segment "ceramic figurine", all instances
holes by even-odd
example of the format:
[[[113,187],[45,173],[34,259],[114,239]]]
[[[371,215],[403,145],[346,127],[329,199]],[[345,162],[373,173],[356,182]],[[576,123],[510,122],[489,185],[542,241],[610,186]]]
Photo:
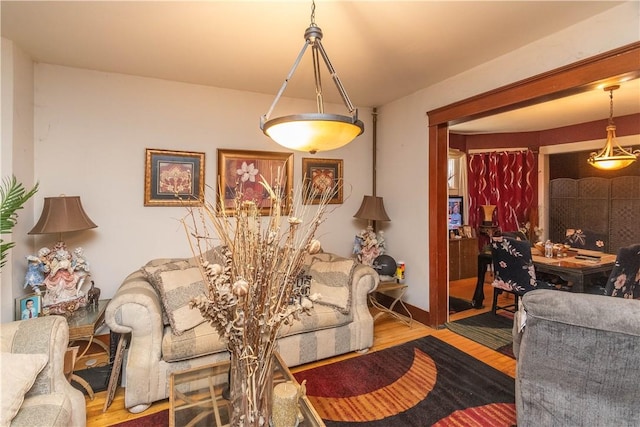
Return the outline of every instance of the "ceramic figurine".
[[[88,306],[92,306],[92,305],[97,309],[98,307],[99,299],[101,291],[100,288],[95,287],[95,284],[93,280],[91,282],[91,287],[87,292],[87,300]]]
[[[43,284],[44,278],[44,267],[45,265],[40,258],[32,255],[26,256],[28,263],[28,267],[27,272],[25,277],[25,281],[24,288],[30,285],[35,293],[40,294],[41,292],[39,287]]]

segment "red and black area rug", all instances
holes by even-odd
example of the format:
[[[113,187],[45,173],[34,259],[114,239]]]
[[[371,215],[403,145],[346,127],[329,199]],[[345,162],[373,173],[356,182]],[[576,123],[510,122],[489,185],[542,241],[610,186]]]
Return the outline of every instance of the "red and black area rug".
[[[370,426],[389,427],[433,426],[440,427],[503,427],[516,425],[513,378],[504,374],[434,337],[429,336],[402,345],[296,373],[295,376],[299,383],[306,379],[307,395],[328,427]],[[118,427],[147,427],[168,426],[168,410],[117,424]]]
[[[429,336],[398,346],[343,361],[296,373],[295,376],[299,383],[306,379],[307,395],[327,426],[337,426],[341,427],[361,425],[386,427],[393,426],[511,426],[516,424],[514,397],[514,379],[504,374],[434,337]]]

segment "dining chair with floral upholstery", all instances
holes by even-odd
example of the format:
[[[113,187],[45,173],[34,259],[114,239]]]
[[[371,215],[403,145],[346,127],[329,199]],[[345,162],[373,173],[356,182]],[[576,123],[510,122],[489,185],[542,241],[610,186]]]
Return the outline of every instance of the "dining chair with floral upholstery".
[[[575,229],[571,228],[566,230],[564,244],[568,245],[576,249],[584,249],[604,252],[606,244],[606,237],[604,234],[584,229]]]
[[[615,263],[606,285],[605,290],[605,295],[630,299],[640,299],[640,244],[635,244],[627,247],[623,247],[618,250]]]
[[[537,280],[532,257],[530,243],[526,240],[519,240],[515,238],[504,236],[492,237],[491,247],[494,276],[492,284],[494,288],[492,310],[495,315],[498,309],[514,313],[518,308],[519,298],[529,291],[536,289],[556,289],[545,281]],[[503,306],[498,306],[498,296],[503,292],[508,292],[514,295],[514,303]]]

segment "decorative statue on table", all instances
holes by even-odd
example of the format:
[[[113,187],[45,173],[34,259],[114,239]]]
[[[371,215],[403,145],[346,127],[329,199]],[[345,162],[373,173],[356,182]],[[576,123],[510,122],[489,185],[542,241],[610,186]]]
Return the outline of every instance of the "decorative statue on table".
[[[384,235],[384,231],[379,231],[377,235],[370,226],[366,229],[361,231],[355,238],[353,252],[356,255],[358,262],[367,265],[372,266],[375,259],[380,255],[384,254],[386,250],[386,243]]]
[[[81,289],[90,271],[89,264],[84,257],[82,248],[76,248],[72,254],[68,251],[64,242],[59,242],[52,249],[44,247],[39,250],[37,256],[31,255],[27,256],[28,266],[24,287],[30,286],[36,294],[41,294],[41,287],[45,288],[45,293],[43,297],[43,308],[51,314],[70,314],[78,308],[85,306],[87,302],[85,294]]]

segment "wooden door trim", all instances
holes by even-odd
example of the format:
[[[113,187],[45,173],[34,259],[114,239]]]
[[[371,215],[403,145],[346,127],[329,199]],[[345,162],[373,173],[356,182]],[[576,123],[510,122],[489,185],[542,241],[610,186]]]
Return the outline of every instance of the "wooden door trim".
[[[518,82],[427,112],[429,123],[429,212],[434,212],[429,218],[429,326],[439,327],[446,321],[448,313],[447,289],[448,285],[448,246],[446,226],[447,186],[446,178],[448,145],[448,129],[449,125],[467,121],[593,89],[598,85],[616,80],[640,77],[640,42],[636,42]]]

